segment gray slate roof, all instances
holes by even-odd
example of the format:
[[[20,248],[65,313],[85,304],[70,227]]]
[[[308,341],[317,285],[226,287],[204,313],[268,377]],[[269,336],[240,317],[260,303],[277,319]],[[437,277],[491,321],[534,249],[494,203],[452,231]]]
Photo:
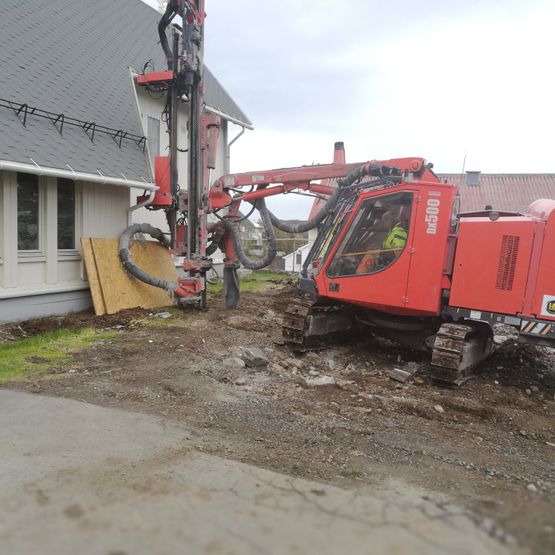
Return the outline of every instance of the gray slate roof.
[[[157,33],[158,13],[140,0],[25,0],[25,2],[0,2],[0,98],[31,106],[135,134],[142,136],[128,67],[141,72],[145,62],[152,59],[157,70],[165,70],[165,64]],[[121,149],[110,136],[97,134],[93,143],[83,130],[65,125],[62,136],[50,121],[30,116],[25,128],[11,109],[0,107],[0,159],[28,163],[34,162],[49,167],[64,168],[67,164],[76,171],[95,173],[99,170],[106,175],[119,177],[122,173],[129,179],[149,179],[147,160],[142,148],[130,141],[123,141]],[[250,121],[210,72],[205,68],[206,100],[208,105],[248,125]]]

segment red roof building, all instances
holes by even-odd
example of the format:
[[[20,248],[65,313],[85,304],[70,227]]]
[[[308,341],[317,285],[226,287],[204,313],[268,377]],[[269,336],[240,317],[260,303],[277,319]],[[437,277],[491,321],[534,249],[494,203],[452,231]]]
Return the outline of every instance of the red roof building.
[[[536,200],[544,198],[555,199],[555,174],[526,174],[522,173],[504,174],[489,174],[473,171],[469,171],[464,174],[439,174],[440,179],[460,186],[461,204],[461,212],[483,211],[487,205],[498,211],[526,213],[530,205]],[[316,199],[310,213],[309,219],[313,218],[326,201]],[[333,185],[336,180],[329,180],[325,183]]]
[[[440,174],[440,179],[459,185],[461,198],[461,212],[479,211],[490,205],[494,210],[525,213],[532,202],[542,198],[555,199],[555,174],[489,174],[477,172],[467,172],[463,174]]]

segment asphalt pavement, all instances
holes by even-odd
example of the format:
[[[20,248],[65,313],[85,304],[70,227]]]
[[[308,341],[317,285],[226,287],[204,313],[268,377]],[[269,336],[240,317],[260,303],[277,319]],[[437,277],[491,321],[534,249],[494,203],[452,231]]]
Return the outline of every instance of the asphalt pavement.
[[[290,554],[473,554],[500,554],[520,552],[491,538],[465,508],[452,504],[445,497],[393,481],[374,489],[345,489],[288,476],[222,458],[210,456],[194,449],[191,431],[155,416],[95,406],[73,400],[0,390],[0,553],[15,555],[57,555]]]

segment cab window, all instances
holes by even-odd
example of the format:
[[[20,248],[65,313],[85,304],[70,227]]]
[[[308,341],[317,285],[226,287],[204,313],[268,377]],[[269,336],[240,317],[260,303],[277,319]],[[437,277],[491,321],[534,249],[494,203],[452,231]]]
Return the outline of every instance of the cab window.
[[[352,223],[351,227],[342,241],[327,271],[328,277],[337,277],[373,274],[382,271],[393,264],[403,252],[407,244],[414,194],[406,191],[391,194],[370,198],[362,203]]]

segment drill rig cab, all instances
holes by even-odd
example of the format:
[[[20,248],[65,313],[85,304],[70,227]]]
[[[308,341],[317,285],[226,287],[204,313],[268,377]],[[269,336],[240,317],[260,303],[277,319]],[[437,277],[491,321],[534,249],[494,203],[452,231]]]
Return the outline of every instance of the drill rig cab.
[[[361,184],[357,197],[348,199],[340,212],[330,218],[321,232],[309,256],[308,265],[317,291],[329,298],[348,302],[367,308],[405,316],[437,316],[440,309],[445,260],[450,237],[455,231],[457,221],[452,216],[457,197],[457,190],[453,185],[436,182],[405,179],[386,187]]]

